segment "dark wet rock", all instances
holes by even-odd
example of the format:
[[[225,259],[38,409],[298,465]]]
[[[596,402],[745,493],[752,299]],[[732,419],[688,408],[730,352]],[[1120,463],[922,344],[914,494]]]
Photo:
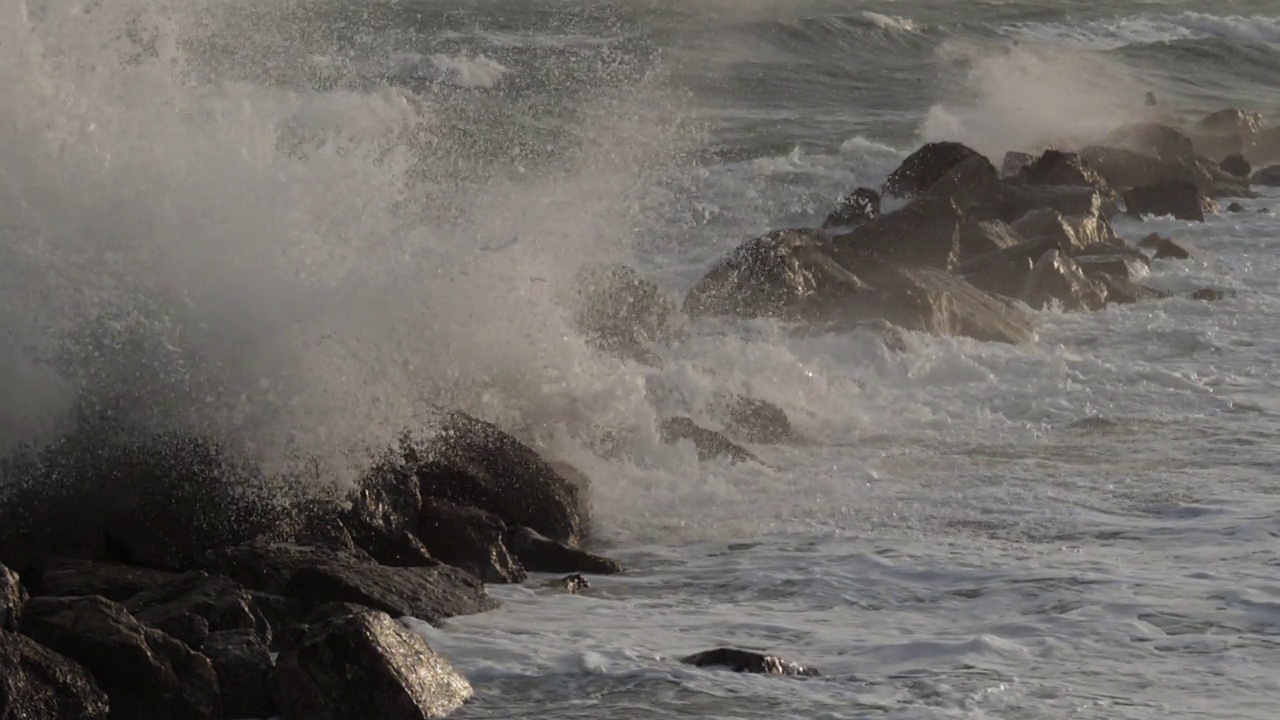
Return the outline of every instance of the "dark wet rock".
[[[17,631],[22,612],[28,597],[27,591],[22,584],[19,575],[0,563],[0,630]]]
[[[759,399],[736,394],[729,394],[716,403],[726,434],[743,442],[764,444],[785,443],[794,441],[797,436],[785,411],[773,403]]]
[[[181,642],[139,622],[123,607],[104,598],[89,596],[64,598],[44,597],[31,599],[23,618],[22,632],[34,640],[84,666],[110,698],[111,720],[179,720],[218,719],[223,716],[216,675],[208,660]]]
[[[677,337],[685,325],[685,318],[675,302],[652,282],[629,267],[617,264],[587,266],[578,272],[573,284],[572,319],[575,327],[589,343],[606,353],[621,358],[652,362],[652,345]]]
[[[303,603],[302,612],[332,602],[349,602],[391,613],[397,616],[410,615],[434,623],[448,617],[483,612],[497,607],[497,603],[489,598],[479,580],[465,571],[443,565],[432,567],[393,567],[380,565],[361,557],[332,551],[288,544],[259,542],[213,551],[203,561],[210,572],[219,572],[259,592],[296,598]]]
[[[999,176],[993,165],[983,156],[975,156],[964,160],[954,166],[941,176],[928,190],[925,195],[941,198],[950,198],[963,208],[970,204],[976,203],[1001,187]]]
[[[901,165],[889,175],[883,189],[886,195],[897,197],[911,197],[922,194],[927,191],[946,175],[951,169],[965,160],[981,157],[979,153],[957,142],[939,142],[926,144],[906,158]]]
[[[1096,244],[1116,244],[1118,240],[1112,227],[1107,219],[1096,216],[1064,216],[1053,210],[1045,208],[1031,212],[1013,223],[1012,228],[1019,235],[1030,240],[1047,238],[1051,240],[1052,246],[1068,256],[1081,255],[1088,246]]]
[[[579,512],[579,522],[581,533],[584,537],[590,536],[593,527],[591,509],[592,482],[589,476],[578,468],[563,460],[548,460],[550,465],[560,477],[566,481],[576,496]]]
[[[1086,276],[1092,278],[1098,275],[1107,275],[1118,278],[1131,279],[1131,274],[1130,260],[1125,255],[1087,255],[1071,258]]]
[[[1190,158],[1195,155],[1194,143],[1186,134],[1176,128],[1156,123],[1134,123],[1120,128],[1106,138],[1106,144],[1135,151],[1160,159],[1170,160]]]
[[[209,660],[217,676],[225,718],[266,718],[275,716],[278,712],[273,698],[274,682],[274,662],[269,648],[256,633],[245,630],[231,630],[211,634],[206,641],[202,652]]]
[[[960,228],[960,263],[1020,244],[1025,240],[1005,222],[999,220],[968,221]]]
[[[389,453],[377,461],[371,469],[362,476],[350,497],[350,504],[341,514],[343,525],[348,529],[355,545],[380,563],[400,566],[431,565],[429,558],[424,560],[410,538],[416,535],[421,509],[420,483],[413,471],[414,463],[420,462],[411,443],[405,438],[398,450]]]
[[[91,675],[84,667],[22,635],[0,629],[0,718],[7,720],[106,720],[108,716],[108,700]]]
[[[1116,276],[1102,272],[1087,275],[1093,280],[1102,284],[1106,289],[1106,299],[1108,303],[1121,304],[1133,304],[1139,302],[1156,300],[1166,297],[1164,293],[1133,281],[1126,277]]]
[[[1008,151],[1004,156],[1002,163],[1000,174],[1002,178],[1011,178],[1015,176],[1025,167],[1033,162],[1036,158],[1031,154],[1018,151]]]
[[[808,667],[770,655],[755,652],[729,648],[719,648],[693,654],[681,659],[682,663],[699,667],[722,667],[738,672],[795,676],[820,676],[816,669]]]
[[[1203,288],[1192,293],[1189,297],[1194,300],[1209,301],[1219,301],[1229,297],[1233,294],[1226,291],[1210,288]]]
[[[307,496],[298,498],[291,504],[289,521],[290,529],[278,535],[275,539],[347,552],[366,551],[359,548],[344,521],[345,513],[349,512],[352,503],[348,497],[344,503],[336,488],[323,490],[310,489]]]
[[[572,594],[578,594],[585,590],[590,589],[591,586],[587,578],[581,574],[576,573],[567,576],[546,581],[543,585],[545,587],[563,589]]]
[[[486,583],[521,583],[527,576],[523,567],[513,559],[504,543],[504,536],[507,529],[505,523],[494,514],[474,508],[461,506],[438,498],[425,498],[418,532],[434,556],[446,563],[469,572]]]
[[[1195,167],[1193,182],[1210,198],[1255,198],[1259,195],[1250,189],[1247,176],[1238,176],[1223,169],[1216,163],[1206,158],[1196,157],[1193,163]]]
[[[841,228],[850,228],[858,226],[875,219],[881,215],[881,195],[877,191],[867,188],[859,188],[854,191],[842,197],[837,204],[837,208],[827,217],[822,225],[822,229]]]
[[[148,589],[171,582],[180,577],[178,574],[121,564],[80,560],[53,560],[38,571],[38,582],[33,583],[32,590],[35,595],[60,596],[101,596],[113,601],[120,602]]]
[[[258,608],[254,599],[244,587],[229,578],[198,571],[192,571],[168,584],[150,589],[128,599],[123,604],[138,620],[185,642],[194,649],[201,649],[205,639],[210,633],[233,630],[246,630],[256,633],[269,643],[271,639],[271,628],[266,618]]]
[[[960,268],[957,272],[969,283],[980,290],[1009,298],[1021,298],[1027,286],[1034,263],[1033,257],[1047,252],[1049,243],[1043,240],[1039,240],[1021,244],[1004,252],[991,253],[971,261]]]
[[[878,278],[876,305],[867,307],[866,311],[905,329],[945,336],[964,336],[983,341],[1017,343],[1030,341],[1034,336],[1031,316],[1017,304],[977,289],[960,277],[936,270],[916,270],[900,268],[888,271]]]
[[[879,319],[874,319],[857,323],[853,328],[866,331],[876,334],[884,344],[886,350],[896,353],[906,352],[908,348],[906,337],[902,329],[885,320]]]
[[[1231,213],[1237,213],[1244,212],[1245,208],[1240,204],[1236,202],[1231,202],[1226,208],[1226,212]]]
[[[1175,259],[1189,259],[1192,255],[1190,246],[1162,236],[1157,233],[1152,233],[1138,241],[1138,247],[1154,250],[1154,259],[1170,258]]]
[[[966,219],[952,196],[929,195],[918,198],[894,212],[882,216],[832,240],[830,253],[840,266],[854,273],[864,282],[871,282],[863,275],[869,265],[888,264],[915,267],[954,268],[960,259],[960,230]]]
[[[443,717],[458,709],[472,694],[471,685],[419,636],[382,612],[367,612],[335,617],[310,627],[298,643],[281,654],[276,669],[276,703],[287,720],[420,720]]]
[[[689,417],[672,417],[662,421],[659,426],[660,437],[664,443],[675,444],[685,441],[692,442],[697,450],[699,461],[706,461],[723,456],[734,462],[759,461],[753,454],[729,440],[720,433],[699,426]]]
[[[812,230],[778,230],[747,242],[718,262],[687,294],[684,303],[684,311],[693,317],[724,315],[751,318],[767,317],[814,322],[828,321],[843,314],[842,308],[852,298],[866,291],[866,285],[827,254],[828,246]]]
[[[1115,204],[1105,197],[1095,188],[1083,186],[1051,185],[1029,185],[1007,184],[983,202],[966,209],[969,217],[977,219],[1000,219],[1012,224],[1029,213],[1043,209],[1053,210],[1064,216],[1073,217],[1109,217],[1116,214]]]
[[[1250,181],[1253,185],[1274,186],[1280,186],[1280,165],[1272,165],[1263,168],[1255,172]]]
[[[614,574],[622,572],[622,566],[617,562],[546,538],[530,528],[518,526],[510,529],[506,536],[506,544],[517,559],[530,571],[559,573],[564,572],[581,572],[595,574]]]
[[[1213,157],[1221,157],[1233,154],[1253,155],[1257,149],[1258,136],[1264,131],[1262,118],[1259,113],[1232,108],[1211,113],[1195,124],[1188,131],[1198,154]]]
[[[1075,153],[1066,153],[1055,150],[1047,150],[1038,158],[1023,168],[1016,177],[1020,181],[1032,185],[1063,186],[1082,186],[1095,188],[1105,196],[1113,194],[1110,186],[1102,176]]]
[[[1211,183],[1210,178],[1190,159],[1185,158],[1165,160],[1151,155],[1117,147],[1093,146],[1082,149],[1080,156],[1085,163],[1103,177],[1112,188],[1121,193],[1132,188],[1172,181],[1183,181],[1190,182],[1207,191]]]
[[[1212,203],[1195,185],[1180,181],[1170,182],[1131,189],[1123,195],[1127,213],[1136,217],[1144,215],[1161,216],[1171,216],[1183,220],[1204,222],[1206,210],[1212,210]]]
[[[525,524],[556,540],[576,545],[584,536],[584,518],[577,487],[555,472],[555,468],[533,450],[493,425],[460,412],[446,413],[433,440],[428,458],[416,468],[423,496],[431,496],[494,513],[509,525]]]
[[[1252,165],[1242,156],[1237,154],[1228,156],[1219,162],[1219,167],[1224,171],[1239,178],[1249,178],[1252,173]]]
[[[1043,309],[1055,301],[1066,311],[1094,311],[1102,309],[1106,302],[1106,285],[1089,279],[1074,261],[1057,250],[1049,250],[1035,265],[1031,273],[1025,298],[1032,307]]]
[[[1265,208],[1261,208],[1256,212],[1259,214],[1265,214],[1269,215],[1274,213],[1270,208],[1263,207]]]

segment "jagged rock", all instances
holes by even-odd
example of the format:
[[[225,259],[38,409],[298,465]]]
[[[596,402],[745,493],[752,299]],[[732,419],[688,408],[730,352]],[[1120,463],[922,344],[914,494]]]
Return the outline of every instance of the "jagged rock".
[[[1015,343],[1028,342],[1035,336],[1030,315],[1015,303],[981,291],[959,277],[938,270],[895,268],[877,277],[877,296],[863,308],[868,317],[882,318],[902,328],[936,335],[969,337],[982,341]]]
[[[830,254],[840,265],[866,282],[870,281],[861,275],[869,265],[887,264],[916,267],[954,268],[960,259],[960,230],[966,219],[952,196],[928,195],[916,199],[897,211],[882,216],[832,240]]]
[[[1154,259],[1170,258],[1177,259],[1189,259],[1193,253],[1187,247],[1157,233],[1153,233],[1138,241],[1138,247],[1155,250]]]
[[[564,589],[571,594],[579,594],[583,591],[590,588],[591,586],[587,578],[580,574],[576,573],[567,576],[546,581],[543,585],[543,587]]]
[[[1115,255],[1085,255],[1072,258],[1086,276],[1092,278],[1096,275],[1107,275],[1128,280],[1132,276],[1129,257],[1125,255],[1113,254]]]
[[[1208,115],[1193,126],[1189,130],[1196,152],[1202,155],[1213,157],[1221,157],[1231,154],[1254,155],[1259,136],[1264,131],[1261,115],[1257,113],[1233,108],[1217,111]]]
[[[615,264],[588,266],[579,271],[573,282],[572,319],[575,327],[589,343],[606,353],[623,358],[652,362],[652,345],[675,338],[685,326],[685,319],[676,303],[652,282],[627,266]]]
[[[208,660],[179,641],[136,620],[125,608],[104,598],[88,596],[67,598],[41,597],[29,601],[22,623],[22,633],[85,667],[109,698],[112,720],[176,720],[221,719],[222,711],[216,676]]]
[[[1169,215],[1182,220],[1204,222],[1206,210],[1212,210],[1211,202],[1195,185],[1180,181],[1173,181],[1160,184],[1131,189],[1123,195],[1127,213],[1136,217],[1143,215],[1164,216]]]
[[[1232,202],[1226,207],[1226,212],[1231,213],[1235,213],[1244,212],[1245,208],[1238,203]]]
[[[508,530],[505,541],[514,556],[530,571],[558,573],[565,572],[582,572],[594,574],[616,574],[622,572],[622,566],[616,561],[550,540],[527,527],[517,526]]]
[[[1076,154],[1062,152],[1055,150],[1047,150],[1038,158],[1024,167],[1016,176],[1019,181],[1032,185],[1063,186],[1080,186],[1096,188],[1104,197],[1112,195],[1112,190],[1104,178]]]
[[[858,226],[875,219],[881,215],[881,196],[877,191],[867,188],[859,188],[840,199],[835,210],[825,219],[822,225],[822,229],[841,228],[850,228]]]
[[[1000,174],[1002,178],[1010,178],[1015,176],[1025,167],[1035,160],[1034,156],[1028,153],[1017,151],[1008,151],[1004,156]]]
[[[550,466],[555,470],[557,474],[570,484],[576,494],[579,512],[579,521],[581,532],[584,537],[590,536],[592,529],[591,499],[592,487],[592,481],[588,475],[574,466],[562,460],[548,460]]]
[[[471,573],[486,583],[516,583],[524,581],[527,576],[523,567],[513,559],[503,541],[507,527],[496,515],[475,508],[465,507],[437,498],[425,498],[418,532],[433,555],[448,564]]]
[[[960,263],[1020,244],[1024,239],[1005,222],[998,220],[965,222],[960,231],[960,253]]]
[[[271,627],[251,595],[238,583],[228,578],[193,570],[170,583],[147,590],[132,597],[123,603],[125,608],[140,621],[185,642],[194,649],[200,650],[210,633],[232,630],[248,630],[256,633],[269,643],[271,639]]]
[[[1116,244],[1118,239],[1109,221],[1097,216],[1079,216],[1065,217],[1053,210],[1045,208],[1031,212],[1013,223],[1012,228],[1018,235],[1032,240],[1050,237],[1053,247],[1070,256],[1082,254],[1088,246],[1099,244]]]
[[[971,219],[999,219],[1012,224],[1027,214],[1042,209],[1053,210],[1066,217],[1108,217],[1116,214],[1115,204],[1104,198],[1096,188],[1082,186],[1052,185],[1023,185],[1007,183],[998,192],[966,209]]]
[[[276,703],[287,720],[421,720],[444,717],[458,709],[472,694],[472,686],[419,636],[385,614],[369,611],[334,617],[310,627],[297,643],[281,654],[276,667]]]
[[[691,316],[727,315],[748,318],[768,317],[815,322],[826,321],[841,315],[843,306],[853,297],[866,291],[866,285],[827,254],[828,247],[813,230],[778,230],[747,242],[718,262],[685,296],[684,311]]]
[[[734,462],[760,461],[753,454],[729,440],[719,433],[699,426],[691,419],[686,417],[674,417],[663,420],[659,426],[660,437],[665,444],[676,444],[683,441],[692,442],[697,450],[700,462],[723,456]]]
[[[1034,263],[1032,257],[1048,251],[1050,244],[1046,237],[977,258],[962,266],[957,272],[967,282],[979,290],[1009,298],[1021,298],[1026,288]]]
[[[1055,249],[1048,252],[1034,265],[1026,293],[1026,298],[1031,307],[1043,309],[1056,299],[1065,311],[1094,311],[1102,309],[1106,302],[1106,286],[1089,279],[1072,259]]]
[[[1186,159],[1195,156],[1194,144],[1186,134],[1177,129],[1156,123],[1134,123],[1120,128],[1106,138],[1106,144],[1135,151],[1160,159]]]
[[[1166,297],[1164,293],[1132,281],[1130,278],[1116,276],[1103,272],[1089,274],[1090,279],[1101,283],[1106,289],[1106,299],[1108,303],[1121,304],[1131,304],[1143,301],[1156,300]]]
[[[17,631],[20,619],[25,604],[28,598],[27,592],[22,584],[18,575],[2,564],[0,564],[0,630]]]
[[[981,157],[979,153],[957,142],[937,142],[924,145],[905,159],[902,164],[889,175],[883,189],[886,195],[897,197],[912,197],[926,192],[955,166],[970,158]]]
[[[178,574],[121,564],[80,560],[55,560],[44,566],[38,573],[38,578],[31,588],[34,594],[48,596],[101,596],[119,603],[147,589],[171,582],[179,578]]]
[[[80,665],[24,636],[0,629],[0,718],[7,720],[106,720],[108,716],[108,700],[91,675]]]
[[[997,171],[985,156],[973,156],[962,161],[951,168],[927,190],[926,195],[942,198],[951,198],[962,208],[991,193],[1001,185]]]
[[[1234,176],[1241,178],[1249,178],[1252,172],[1252,166],[1242,155],[1236,154],[1225,157],[1218,165],[1224,171]]]
[[[411,443],[406,438],[398,449],[379,459],[370,470],[361,477],[350,498],[350,505],[342,514],[342,523],[349,531],[354,544],[380,563],[400,566],[431,565],[429,558],[424,561],[410,539],[416,535],[422,504],[420,482],[414,472],[415,464],[421,461]]]
[[[744,442],[766,444],[790,442],[796,440],[796,434],[785,411],[776,405],[760,399],[734,394],[730,394],[716,402],[717,410],[724,416],[721,420],[727,434]]]
[[[1221,290],[1210,288],[1203,288],[1192,293],[1189,297],[1194,300],[1209,301],[1219,301],[1225,299],[1231,294]]]
[[[1274,186],[1280,186],[1280,165],[1272,165],[1261,169],[1255,172],[1250,181],[1253,185]]]
[[[460,412],[446,413],[432,442],[429,455],[416,469],[423,496],[431,496],[494,513],[509,525],[525,524],[558,541],[576,544],[584,535],[583,513],[577,487],[557,473],[553,467],[535,452],[495,426]]]
[[[393,567],[379,565],[361,557],[320,549],[280,543],[257,542],[214,551],[205,558],[204,565],[212,572],[219,572],[256,591],[300,599],[303,612],[331,602],[350,602],[401,616],[408,615],[433,623],[449,617],[482,612],[498,607],[488,596],[478,579],[462,570],[446,566],[424,567]]]
[[[755,652],[729,648],[718,648],[687,656],[681,659],[682,663],[699,667],[722,667],[738,672],[798,676],[808,676],[815,677],[821,675],[816,669],[808,667],[770,655]]]
[[[277,710],[273,697],[274,662],[269,648],[256,633],[246,630],[230,630],[211,634],[205,642],[202,652],[209,660],[217,676],[225,718],[266,718],[276,716]]]

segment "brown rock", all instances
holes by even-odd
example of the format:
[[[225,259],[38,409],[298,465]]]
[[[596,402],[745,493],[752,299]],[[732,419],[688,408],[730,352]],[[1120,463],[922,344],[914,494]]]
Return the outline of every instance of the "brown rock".
[[[901,165],[890,174],[883,189],[886,195],[897,197],[911,197],[925,193],[954,167],[964,161],[981,155],[970,148],[955,142],[940,142],[926,144],[906,158]]]
[[[420,536],[433,555],[449,565],[463,569],[486,583],[521,583],[528,577],[524,568],[512,557],[503,541],[507,530],[505,523],[497,516],[479,509],[460,506],[437,498],[425,498],[419,528]]]
[[[1043,309],[1056,300],[1065,311],[1094,311],[1102,309],[1106,303],[1106,286],[1087,277],[1075,262],[1057,250],[1050,250],[1034,265],[1026,293],[1027,302],[1033,307]]]
[[[519,526],[507,531],[506,544],[525,567],[532,571],[557,573],[574,572],[597,574],[614,574],[622,572],[622,566],[615,561],[576,548],[572,548],[548,539],[526,527]]]
[[[232,630],[211,634],[206,641],[202,653],[208,657],[217,675],[225,718],[267,718],[276,716],[277,710],[273,697],[274,685],[274,662],[268,647],[256,633],[245,630]]]
[[[1212,211],[1213,204],[1195,185],[1180,181],[1172,181],[1164,183],[1131,189],[1123,195],[1127,213],[1136,217],[1144,215],[1161,216],[1169,215],[1177,219],[1204,222],[1206,210]]]
[[[106,720],[108,716],[108,700],[89,673],[80,665],[24,636],[0,629],[0,718],[7,720]]]

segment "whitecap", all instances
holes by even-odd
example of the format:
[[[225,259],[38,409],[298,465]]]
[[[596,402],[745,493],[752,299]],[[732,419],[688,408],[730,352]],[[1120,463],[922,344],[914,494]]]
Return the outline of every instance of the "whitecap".
[[[493,88],[511,71],[501,64],[482,55],[471,56],[453,56],[439,54],[431,56],[431,61],[441,73],[441,81],[463,87]]]

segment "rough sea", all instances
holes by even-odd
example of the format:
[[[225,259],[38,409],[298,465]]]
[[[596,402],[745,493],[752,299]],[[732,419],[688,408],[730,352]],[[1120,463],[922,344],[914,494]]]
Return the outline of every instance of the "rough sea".
[[[87,396],[127,406],[140,427],[193,426],[243,444],[280,469],[303,462],[337,483],[431,402],[461,408],[527,433],[592,476],[598,546],[630,568],[578,597],[529,585],[489,587],[505,608],[422,630],[477,688],[458,718],[1272,719],[1280,696],[1280,214],[1220,214],[1205,223],[1120,219],[1117,230],[1131,241],[1158,229],[1199,249],[1192,261],[1157,260],[1144,283],[1183,294],[1207,286],[1235,292],[1216,304],[1176,298],[1083,314],[1039,313],[1037,342],[1018,347],[912,334],[898,355],[869,333],[798,335],[768,322],[704,321],[655,368],[601,356],[572,331],[561,297],[585,262],[625,261],[680,297],[718,256],[770,228],[819,224],[839,195],[883,176],[925,140],[961,140],[993,158],[1072,134],[1103,133],[1142,114],[1147,91],[1175,118],[1240,106],[1280,121],[1280,7],[1272,0],[898,0],[404,0],[0,0],[0,446],[56,434],[66,410]],[[799,447],[751,446],[771,467],[698,461],[693,447],[661,445],[653,424],[673,411],[701,417],[716,394],[730,389],[778,403],[811,442]],[[820,679],[745,676],[681,666],[678,657],[721,644],[763,650],[821,669]],[[1280,193],[1268,192],[1244,206],[1280,210]],[[603,437],[621,435],[624,446],[602,454]]]

